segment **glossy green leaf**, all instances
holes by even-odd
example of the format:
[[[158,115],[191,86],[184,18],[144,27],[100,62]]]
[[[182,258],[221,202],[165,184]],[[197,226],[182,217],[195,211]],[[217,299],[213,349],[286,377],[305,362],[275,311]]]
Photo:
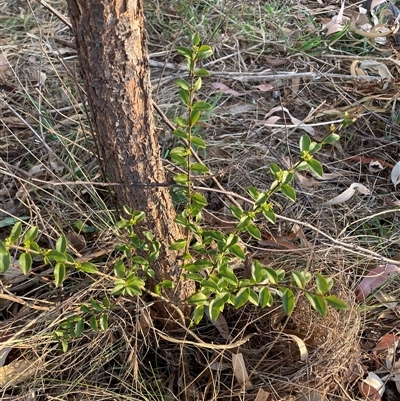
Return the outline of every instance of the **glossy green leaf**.
[[[195,293],[195,294],[188,298],[188,300],[187,300],[189,304],[202,305],[204,305],[207,301],[207,296],[200,292]]]
[[[296,193],[294,189],[289,185],[288,184],[284,184],[282,185],[281,186],[281,190],[284,195],[289,199],[294,202],[296,201]]]
[[[180,239],[171,244],[169,247],[170,250],[179,250],[184,249],[187,243],[187,240],[185,239]]]
[[[194,163],[190,165],[190,170],[197,173],[204,174],[209,173],[209,170],[204,164],[200,163]]]
[[[237,294],[236,295],[234,301],[234,306],[237,310],[238,309],[247,303],[249,296],[249,288],[241,288]]]
[[[250,216],[246,215],[245,215],[241,217],[239,222],[237,226],[237,230],[240,231],[247,228],[247,226],[251,223],[251,219]]]
[[[195,109],[204,110],[209,110],[213,107],[207,102],[203,101],[198,101],[194,103],[192,107],[195,111]]]
[[[229,247],[229,252],[241,259],[244,260],[245,258],[245,254],[242,248],[237,244],[236,244]]]
[[[89,320],[89,324],[91,328],[94,332],[98,332],[98,323],[95,316],[93,315],[92,315]]]
[[[38,234],[38,227],[34,226],[35,227],[32,227],[25,233],[24,238],[24,242],[31,242],[35,240]]]
[[[32,256],[28,253],[22,253],[20,256],[19,260],[19,264],[23,273],[27,276],[32,266]]]
[[[176,183],[181,184],[187,184],[188,182],[188,178],[187,174],[181,173],[173,176],[173,179]]]
[[[201,60],[209,57],[213,54],[213,51],[211,47],[207,45],[202,45],[199,49],[197,53],[197,59]]]
[[[75,326],[75,333],[76,337],[78,337],[83,333],[84,329],[84,321],[81,317],[76,321]]]
[[[249,302],[256,306],[260,305],[259,304],[259,298],[257,293],[254,289],[250,288],[249,289]]]
[[[276,217],[275,212],[271,209],[263,208],[262,211],[262,213],[267,220],[273,224],[277,223],[276,222]]]
[[[181,88],[186,89],[184,90],[190,91],[190,87],[189,83],[185,80],[181,78],[178,78],[175,82],[175,84]]]
[[[181,55],[187,58],[191,58],[193,54],[192,50],[191,50],[188,48],[181,46],[177,46],[177,52]]]
[[[312,142],[310,145],[309,152],[310,154],[314,154],[321,150],[322,146],[322,145],[316,142]]]
[[[299,146],[301,152],[308,152],[311,143],[311,139],[307,134],[303,134],[300,139]]]
[[[81,304],[80,307],[81,311],[85,313],[91,314],[92,312],[88,306],[84,304]]]
[[[204,315],[204,305],[197,305],[194,311],[193,316],[193,323],[196,325],[198,325],[202,319]]]
[[[55,286],[58,287],[62,284],[66,276],[66,267],[64,263],[57,263],[54,268],[54,274],[55,282]]]
[[[204,141],[200,138],[196,136],[192,136],[191,139],[191,143],[199,148],[206,148],[206,145]]]
[[[121,278],[124,277],[126,269],[124,264],[122,260],[117,260],[114,266],[114,273],[117,278]]]
[[[83,262],[77,265],[78,269],[86,273],[90,274],[97,273],[98,271],[97,267],[92,263],[88,262]]]
[[[254,260],[251,267],[251,277],[254,282],[257,283],[261,282],[263,278],[263,269],[261,265],[258,260]]]
[[[322,144],[332,144],[336,142],[340,139],[340,136],[338,134],[334,134],[334,133],[329,135],[323,140]]]
[[[67,240],[65,236],[63,235],[59,237],[56,243],[55,249],[61,253],[65,253],[66,252],[67,244]]]
[[[198,91],[201,88],[202,84],[202,78],[200,77],[199,76],[195,83],[193,89],[194,91]]]
[[[187,139],[189,138],[189,134],[188,133],[184,131],[179,129],[175,129],[173,132],[174,136],[178,137],[179,138]]]
[[[60,262],[64,262],[66,261],[66,257],[65,253],[60,252],[56,250],[50,250],[50,251],[46,253],[47,258],[52,261]]]
[[[108,328],[108,317],[106,313],[102,313],[99,320],[101,330],[106,331]]]
[[[329,295],[331,296],[326,296],[325,299],[330,306],[338,310],[347,310],[348,308],[345,302],[336,297],[337,296]]]
[[[307,298],[311,305],[322,317],[326,317],[327,309],[326,302],[323,296],[315,294],[307,293],[305,293],[306,298]]]
[[[317,289],[320,294],[324,294],[329,291],[330,291],[333,285],[333,280],[330,278],[325,278],[322,274],[318,273],[315,275],[316,281]]]
[[[323,176],[323,169],[321,163],[314,159],[312,159],[306,162],[311,171],[318,176],[321,177]]]
[[[103,310],[104,310],[102,305],[96,300],[92,298],[90,299],[90,303],[95,312],[103,312]]]
[[[292,271],[292,280],[294,284],[295,285],[300,288],[303,289],[305,288],[306,282],[305,278],[302,272],[296,271]]]
[[[258,195],[255,202],[255,206],[258,206],[268,201],[269,197],[269,195],[265,192],[263,192]]]
[[[290,289],[286,289],[283,294],[282,297],[282,305],[284,310],[287,315],[289,315],[293,312],[295,304],[295,298],[293,293]]]
[[[7,243],[11,245],[12,244],[13,244],[20,238],[22,231],[22,224],[19,220],[13,227],[13,228],[10,234],[7,239]]]
[[[195,76],[198,77],[206,77],[210,76],[209,70],[208,72],[206,69],[199,69],[195,71]]]
[[[252,223],[249,223],[246,227],[246,229],[249,234],[256,239],[261,240],[261,233],[259,229]]]
[[[273,298],[268,288],[266,287],[264,287],[260,289],[258,299],[259,297],[259,304],[261,308],[269,307],[272,306],[273,300]]]
[[[182,127],[187,127],[188,125],[188,123],[186,119],[182,117],[176,116],[178,117],[173,118],[173,122],[174,122],[178,125]]]

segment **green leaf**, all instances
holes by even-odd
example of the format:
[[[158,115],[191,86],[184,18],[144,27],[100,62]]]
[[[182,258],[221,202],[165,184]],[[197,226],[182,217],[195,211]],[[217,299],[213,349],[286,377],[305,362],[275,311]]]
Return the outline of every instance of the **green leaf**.
[[[203,110],[209,110],[213,107],[207,102],[203,101],[198,101],[194,103],[192,107],[194,111],[196,109]]]
[[[200,138],[196,136],[192,136],[191,139],[191,143],[199,148],[206,148],[206,145],[204,141]]]
[[[206,77],[210,76],[210,74],[207,70],[202,68],[203,69],[200,69],[196,70],[196,71],[194,75],[197,77]]]
[[[226,268],[221,268],[219,271],[220,277],[221,275],[221,280],[222,280],[229,284],[233,286],[235,286],[238,284],[238,280],[232,269],[230,268],[224,267]]]
[[[287,184],[283,184],[282,186],[281,184],[281,190],[284,195],[289,199],[294,202],[296,201],[296,195],[295,191],[291,186]]]
[[[190,165],[190,170],[197,173],[204,174],[208,173],[209,171],[209,170],[204,164],[200,163],[194,163]]]
[[[292,280],[295,285],[301,289],[304,289],[306,284],[306,281],[304,276],[302,272],[294,271],[292,271]]]
[[[3,273],[7,271],[10,265],[10,256],[8,252],[6,253],[1,252],[0,255],[0,272]],[[1,244],[1,240],[0,242]]]
[[[223,309],[226,302],[228,301],[229,297],[229,293],[219,293],[221,294],[217,294],[216,298],[211,301],[209,305],[209,311],[210,319],[213,323],[214,322],[216,321],[220,313]]]
[[[261,234],[260,230],[254,225],[255,224],[249,223],[246,228],[247,232],[253,237],[259,240],[261,240]]]
[[[34,226],[35,227],[32,227],[25,233],[24,238],[24,242],[33,242],[36,238],[38,234],[38,227]]]
[[[205,288],[211,291],[219,292],[220,290],[220,288],[217,283],[216,283],[211,279],[203,279],[200,284],[201,288]]]
[[[312,142],[310,145],[309,152],[310,154],[314,154],[318,152],[320,149],[321,151],[322,145],[316,142]]]
[[[195,83],[193,89],[194,91],[198,91],[201,88],[202,84],[202,78],[200,77],[199,76]]]
[[[188,139],[189,137],[188,133],[179,129],[175,129],[173,132],[173,133],[176,137],[181,138]]]
[[[300,137],[299,147],[301,152],[308,152],[310,147],[311,141],[310,137],[306,134],[305,134]]]
[[[328,135],[322,142],[322,144],[332,144],[336,142],[340,139],[340,136],[337,134],[333,134],[335,133]]]
[[[230,233],[226,240],[225,246],[227,249],[231,246],[237,243],[239,239],[239,237],[238,236],[233,234],[234,233]]]
[[[83,262],[79,264],[78,263],[77,268],[80,270],[86,273],[97,273],[98,271],[97,267],[92,263],[88,262]]]
[[[211,47],[207,45],[202,45],[199,49],[197,53],[197,59],[201,60],[209,57],[213,54],[213,51]]]
[[[68,343],[66,339],[64,337],[61,341],[61,344],[63,352],[66,353],[68,350]]]
[[[329,291],[332,288],[333,284],[333,280],[330,278],[325,278],[322,274],[318,273],[317,273],[315,277],[316,277],[316,281],[317,289],[320,294],[324,294]]]
[[[197,109],[190,111],[189,124],[191,127],[195,125],[198,121],[201,115],[201,111]]]
[[[131,208],[129,207],[131,206],[125,205],[123,207],[124,214],[125,213],[128,215],[132,215],[133,212]]]
[[[169,246],[169,250],[179,250],[184,249],[187,243],[187,240],[185,239],[181,239],[176,241]]]
[[[243,249],[237,244],[236,244],[229,247],[229,252],[241,259],[243,260],[245,259],[245,255]]]
[[[252,280],[256,283],[260,283],[262,281],[263,277],[263,269],[261,265],[258,260],[254,260],[251,267],[251,276]]]
[[[120,285],[115,285],[115,286],[112,290],[110,294],[111,295],[113,296],[121,294],[124,290],[125,290],[126,286],[125,284],[118,284]]]
[[[101,330],[106,331],[108,328],[108,317],[106,313],[103,313],[100,317],[99,321]]]
[[[181,55],[187,58],[192,58],[193,53],[192,50],[189,49],[185,47],[181,46],[177,46],[177,52]]]
[[[201,292],[198,292],[188,298],[187,302],[190,304],[200,305],[204,305],[207,301],[207,296]]]
[[[125,288],[126,293],[132,297],[134,297],[138,295],[142,295],[142,290],[138,286],[134,284],[131,284]]]
[[[84,304],[82,304],[81,303],[80,308],[82,311],[82,312],[86,313],[91,314],[92,312],[88,306]]]
[[[273,224],[277,223],[276,222],[276,217],[275,213],[272,209],[268,208],[262,208],[262,213],[267,220]]]
[[[282,172],[281,168],[276,164],[275,163],[271,163],[269,167],[274,177],[277,178],[277,175]]]
[[[323,317],[325,317],[327,312],[326,302],[324,298],[325,297],[323,297],[319,295],[309,293],[305,293],[305,295],[308,300],[313,308]]]
[[[238,219],[240,219],[243,215],[243,210],[236,206],[230,206],[230,208],[232,215]]]
[[[20,256],[19,260],[19,264],[23,273],[27,276],[32,266],[32,256],[28,253],[22,253]]]
[[[240,219],[240,220],[237,226],[237,230],[240,231],[247,228],[247,226],[251,223],[251,219],[250,216],[246,215],[243,215]]]
[[[314,159],[311,159],[306,162],[311,171],[318,176],[321,177],[323,176],[323,169],[321,163]]]
[[[347,310],[348,308],[345,302],[336,297],[337,296],[329,295],[331,296],[326,296],[325,299],[330,306],[338,310]]]
[[[189,107],[190,99],[190,93],[186,90],[182,88],[180,88],[179,93],[179,98],[181,102],[182,102],[184,106]],[[178,118],[180,118],[179,122],[177,122],[178,125],[186,127],[187,126],[186,122],[187,121],[180,117]]]
[[[192,46],[198,46],[200,42],[200,38],[198,33],[197,32],[193,34],[191,38],[191,42]]]
[[[186,119],[182,117],[181,117],[178,116],[173,118],[173,122],[174,122],[180,126],[185,127],[189,126],[188,125],[188,123]]]
[[[186,217],[185,217],[180,214],[175,217],[174,222],[179,225],[186,227],[188,226],[189,222]]]
[[[59,237],[56,243],[56,247],[55,245],[56,250],[60,252],[60,253],[64,253],[66,252],[67,244],[67,240],[65,236],[63,235]]]
[[[117,278],[121,278],[124,277],[126,269],[124,264],[122,260],[120,259],[118,260],[117,260],[114,266],[114,273]]]
[[[272,268],[268,267],[263,267],[263,271],[266,277],[271,284],[277,284],[279,281],[278,275],[276,271]]]
[[[64,262],[66,261],[66,257],[65,253],[62,253],[56,250],[51,250],[46,253],[46,257],[50,260],[53,260],[59,262]]]
[[[194,311],[193,316],[193,323],[196,325],[198,325],[202,319],[204,315],[204,305],[197,305]]]
[[[257,199],[260,193],[257,188],[250,186],[248,189],[248,191],[251,197],[255,200]]]
[[[189,83],[185,80],[181,78],[178,78],[175,82],[175,84],[181,88],[185,89],[186,91],[190,91],[190,87]]]
[[[62,284],[66,276],[66,267],[64,263],[57,263],[54,268],[55,286],[58,287]]]
[[[237,310],[238,309],[247,303],[249,296],[249,289],[248,287],[246,288],[241,288],[237,294],[236,295],[234,301],[234,306]]]
[[[84,329],[84,321],[81,317],[76,321],[75,328],[75,335],[78,337],[83,333]]]
[[[104,310],[102,305],[100,305],[100,303],[92,298],[91,297],[90,302],[91,306],[93,307],[94,311],[99,313],[104,311],[102,310]]]
[[[260,305],[259,304],[259,298],[257,292],[251,288],[249,288],[249,302],[256,306]]]
[[[256,199],[255,204],[255,206],[258,206],[268,201],[269,197],[269,195],[265,192],[261,193],[260,193]]]
[[[97,333],[98,331],[98,323],[95,316],[93,315],[92,315],[89,320],[89,324],[93,331]]]
[[[192,202],[196,205],[198,206],[205,207],[208,203],[204,196],[199,193],[193,193],[191,197]]]
[[[170,289],[174,288],[174,283],[170,280],[164,280],[160,283],[162,287],[166,289]]]
[[[22,224],[19,220],[13,227],[13,228],[8,238],[7,239],[7,243],[11,245],[12,244],[13,244],[18,240],[21,235],[22,231]]]
[[[259,303],[261,308],[269,307],[272,306],[273,300],[273,298],[268,288],[266,287],[264,287],[260,289],[259,294]]]
[[[187,174],[181,173],[173,176],[174,181],[179,184],[187,184],[188,182],[188,178]]]
[[[199,282],[203,280],[203,276],[201,274],[197,273],[188,273],[184,275],[187,279]]]
[[[295,298],[293,293],[290,289],[286,289],[283,294],[282,297],[282,305],[284,310],[287,315],[290,315],[293,311],[295,304]]]
[[[145,266],[149,265],[149,262],[144,258],[141,256],[137,255],[133,257],[132,256],[131,261],[132,263],[140,265],[145,265]]]

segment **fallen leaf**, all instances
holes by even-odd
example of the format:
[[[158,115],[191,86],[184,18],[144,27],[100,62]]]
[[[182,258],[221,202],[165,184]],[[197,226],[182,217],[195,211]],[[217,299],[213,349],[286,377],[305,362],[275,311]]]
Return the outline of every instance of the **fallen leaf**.
[[[359,389],[362,396],[367,397],[367,401],[379,401],[385,390],[384,384],[380,378],[374,372],[369,372],[367,377],[361,382],[359,382]]]
[[[215,82],[210,85],[215,89],[216,89],[220,92],[227,94],[229,94],[235,97],[239,96],[243,96],[249,93],[247,91],[243,92],[239,92],[229,88],[229,87],[222,83]]]
[[[356,189],[362,194],[367,195],[371,194],[370,190],[366,188],[363,184],[355,183],[353,183],[349,188],[336,197],[325,203],[323,204],[329,206],[335,205],[346,202],[348,200],[354,195]]]
[[[221,312],[218,317],[213,323],[216,328],[217,328],[221,335],[225,340],[229,340],[230,338],[230,333],[227,322],[225,318]]]
[[[260,387],[256,397],[254,401],[268,401],[269,397],[270,397],[270,393],[266,391],[261,388]]]
[[[381,339],[372,351],[375,353],[382,351],[385,351],[391,348],[397,348],[398,343],[400,339],[397,335],[393,334],[385,334]]]
[[[270,84],[261,84],[253,87],[256,88],[260,90],[260,91],[267,92],[272,90],[275,88]]]
[[[300,120],[295,117],[291,115],[288,109],[282,106],[278,106],[271,109],[264,118],[266,119],[271,116],[274,112],[282,111],[288,114],[294,127],[292,128],[298,128],[302,129],[312,136],[314,136],[315,132],[314,128],[306,124]],[[270,121],[271,120],[266,120],[265,125],[268,125],[272,126],[275,124],[268,121]],[[287,125],[282,126],[287,128]],[[281,117],[277,118],[280,119]],[[273,117],[276,118],[276,116]]]
[[[358,301],[361,301],[373,291],[381,286],[390,278],[400,273],[400,269],[397,265],[388,264],[386,265],[381,265],[371,270],[361,281],[357,286],[355,290],[356,296]]]
[[[387,79],[389,80],[393,78],[387,66],[381,62],[379,62],[375,60],[363,60],[359,65],[360,68],[364,70],[370,70],[377,71],[379,75],[380,75],[382,79]]]
[[[237,354],[232,354],[232,362],[233,372],[239,384],[247,389],[252,388],[252,383],[248,380],[249,378],[245,365],[243,356],[242,352]]]
[[[300,360],[302,361],[306,361],[308,358],[308,351],[306,345],[302,339],[297,336],[293,334],[289,334],[284,332],[281,333],[292,339],[295,341],[299,348],[300,354]]]
[[[395,187],[400,183],[400,162],[398,162],[393,168],[391,174],[391,179]]]

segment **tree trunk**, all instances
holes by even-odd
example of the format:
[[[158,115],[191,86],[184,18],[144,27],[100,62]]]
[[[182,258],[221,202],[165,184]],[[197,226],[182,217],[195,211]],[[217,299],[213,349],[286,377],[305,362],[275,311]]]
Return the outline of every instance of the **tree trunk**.
[[[177,286],[170,295],[173,301],[183,301],[194,291],[194,283],[182,281],[180,268],[175,253],[168,251],[168,245],[182,236],[180,231],[173,221],[175,214],[168,188],[139,185],[145,183],[166,183],[166,178],[159,152],[159,147],[155,129],[151,99],[150,73],[147,50],[142,0],[67,0],[88,100],[92,113],[100,154],[105,170],[113,182],[128,184],[115,187],[118,205],[129,205],[132,209],[144,211],[146,215],[146,224],[162,244],[160,257],[153,267],[156,272],[156,281],[167,279],[173,280]]]

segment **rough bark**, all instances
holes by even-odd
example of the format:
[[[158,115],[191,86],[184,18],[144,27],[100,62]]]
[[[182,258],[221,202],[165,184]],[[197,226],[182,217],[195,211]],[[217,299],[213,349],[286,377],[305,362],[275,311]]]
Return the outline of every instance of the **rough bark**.
[[[175,214],[168,189],[164,187],[152,187],[134,184],[151,183],[165,183],[166,179],[159,152],[159,147],[155,129],[151,99],[150,73],[146,43],[142,0],[67,0],[88,100],[92,114],[101,157],[105,170],[109,175],[111,181],[130,184],[115,187],[117,201],[120,206],[125,204],[146,213],[146,224],[163,245],[159,260],[153,266],[156,273],[156,280],[171,279],[180,284],[173,293],[173,301],[185,300],[193,290],[193,284],[180,281],[180,270],[175,254],[167,250],[168,245],[182,235],[173,221]]]

